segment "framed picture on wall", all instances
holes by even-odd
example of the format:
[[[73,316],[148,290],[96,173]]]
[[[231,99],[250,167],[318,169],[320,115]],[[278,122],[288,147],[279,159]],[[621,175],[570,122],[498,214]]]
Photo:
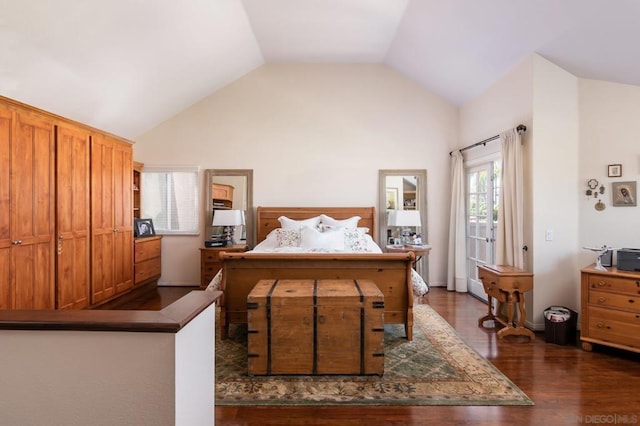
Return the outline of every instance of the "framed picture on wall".
[[[152,219],[134,219],[134,236],[139,238],[144,237],[148,237],[155,236],[155,230],[153,224]]]
[[[621,177],[622,175],[622,165],[620,164],[611,164],[609,165],[608,166],[608,177]]]
[[[629,181],[627,182],[616,182],[612,183],[612,204],[614,207],[631,206],[637,206],[636,181]]]

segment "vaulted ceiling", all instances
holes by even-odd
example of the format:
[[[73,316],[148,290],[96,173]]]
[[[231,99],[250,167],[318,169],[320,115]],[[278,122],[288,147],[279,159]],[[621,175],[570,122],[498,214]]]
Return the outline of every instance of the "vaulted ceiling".
[[[281,62],[328,63],[383,63],[458,107],[467,103],[534,51],[578,77],[640,85],[640,2],[631,0],[179,0],[0,0],[0,94],[132,139],[263,64]]]

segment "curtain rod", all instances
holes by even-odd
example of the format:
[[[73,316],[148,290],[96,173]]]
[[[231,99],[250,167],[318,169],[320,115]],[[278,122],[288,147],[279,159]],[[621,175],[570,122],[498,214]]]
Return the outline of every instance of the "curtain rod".
[[[485,145],[489,142],[497,139],[501,136],[500,135],[496,135],[494,136],[486,139],[471,145],[465,147],[458,150],[456,151],[462,152],[467,150],[481,145]],[[526,126],[522,124],[521,124],[516,127],[516,130],[520,133],[522,133],[526,131]],[[452,151],[448,154],[451,156],[454,151]]]

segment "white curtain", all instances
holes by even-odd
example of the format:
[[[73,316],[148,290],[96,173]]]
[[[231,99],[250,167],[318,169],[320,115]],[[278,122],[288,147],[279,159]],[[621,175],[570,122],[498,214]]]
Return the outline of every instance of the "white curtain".
[[[517,130],[513,129],[500,134],[502,146],[502,170],[498,214],[498,226],[496,238],[496,264],[513,266],[524,270],[524,257],[523,250],[524,242],[523,217],[524,213],[523,194],[523,167],[521,137]]]
[[[454,151],[451,156],[451,194],[449,235],[448,266],[448,273],[447,290],[461,292],[467,292],[466,255],[465,181],[464,168],[464,161],[462,153],[458,151]]]

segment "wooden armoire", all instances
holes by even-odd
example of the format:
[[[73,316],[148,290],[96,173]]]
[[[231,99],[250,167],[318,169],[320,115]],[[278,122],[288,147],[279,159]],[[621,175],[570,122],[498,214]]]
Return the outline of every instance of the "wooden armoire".
[[[132,144],[126,140],[9,99],[0,96],[0,309],[80,309],[90,307],[123,294],[133,287]]]

